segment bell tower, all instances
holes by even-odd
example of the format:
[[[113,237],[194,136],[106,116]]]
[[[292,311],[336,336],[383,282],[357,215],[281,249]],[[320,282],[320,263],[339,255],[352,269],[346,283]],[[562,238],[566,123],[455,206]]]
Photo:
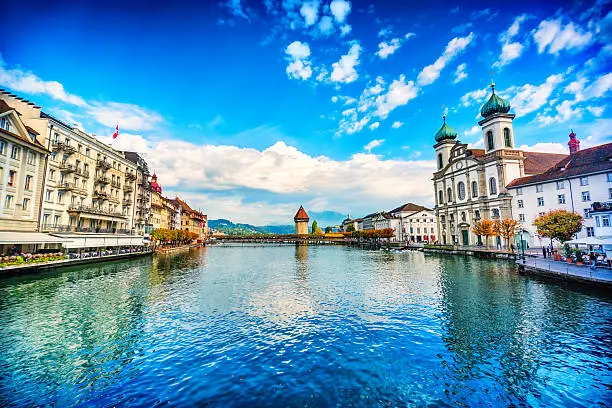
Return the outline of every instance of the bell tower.
[[[487,102],[481,107],[481,115],[484,119],[478,122],[482,128],[484,141],[485,151],[487,153],[502,149],[514,149],[514,143],[513,120],[515,115],[510,113],[510,103],[498,96],[495,92],[495,84],[491,83],[492,94]]]

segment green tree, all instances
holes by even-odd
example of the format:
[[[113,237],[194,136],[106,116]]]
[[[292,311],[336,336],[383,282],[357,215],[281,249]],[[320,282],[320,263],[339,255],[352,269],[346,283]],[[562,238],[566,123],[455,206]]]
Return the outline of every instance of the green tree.
[[[325,229],[325,233],[331,233],[333,230],[331,226],[327,226]]]
[[[349,224],[346,230],[346,232],[351,232],[355,231],[355,229],[354,224]]]
[[[318,229],[318,224],[316,220],[315,219],[312,223],[311,232],[311,234],[316,234],[319,228]]]
[[[571,239],[573,235],[577,233],[582,229],[583,221],[583,217],[577,214],[563,210],[552,210],[545,214],[536,218],[533,223],[537,228],[537,233],[541,236],[547,237],[551,239],[556,239],[563,243]]]

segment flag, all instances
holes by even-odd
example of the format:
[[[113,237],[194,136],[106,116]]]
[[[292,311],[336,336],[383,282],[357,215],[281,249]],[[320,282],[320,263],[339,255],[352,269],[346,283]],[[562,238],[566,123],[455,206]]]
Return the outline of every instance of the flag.
[[[206,223],[202,222],[200,224],[200,228],[204,228],[205,224]]]
[[[118,136],[118,124],[117,124],[115,132],[114,131],[112,138],[113,136],[113,140],[117,138]]]

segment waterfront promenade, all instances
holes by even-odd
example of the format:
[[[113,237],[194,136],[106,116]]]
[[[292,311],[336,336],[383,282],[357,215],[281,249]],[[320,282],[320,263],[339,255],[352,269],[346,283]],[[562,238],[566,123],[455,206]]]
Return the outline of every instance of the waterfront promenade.
[[[533,257],[528,257],[523,260],[517,258],[516,263],[521,271],[527,273],[533,273],[539,275],[546,275],[558,278],[583,282],[594,283],[605,285],[612,285],[612,269],[599,267],[595,269],[585,265],[580,266],[575,264],[569,264],[562,262],[548,259]]]

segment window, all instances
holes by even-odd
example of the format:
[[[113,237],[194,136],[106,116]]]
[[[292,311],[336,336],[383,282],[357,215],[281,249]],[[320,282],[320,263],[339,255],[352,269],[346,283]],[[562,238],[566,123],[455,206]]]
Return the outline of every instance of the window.
[[[582,200],[583,202],[590,201],[590,192],[588,191],[583,191],[582,194]]]
[[[588,237],[593,237],[595,235],[594,232],[594,228],[592,227],[588,227],[586,228],[587,236]]]
[[[612,199],[612,188],[610,188],[608,189],[609,195],[609,199]]]
[[[30,165],[35,165],[36,155],[37,154],[29,150],[27,157],[27,163]]]
[[[62,191],[58,191],[57,202],[61,204],[63,204],[63,199],[64,193]]]
[[[580,185],[583,186],[589,185],[588,176],[583,176],[585,177],[580,177]]]
[[[5,209],[9,209],[12,208],[13,202],[13,196],[11,195],[6,195],[5,200],[4,207]]]
[[[461,218],[462,222],[466,222],[466,214],[465,212],[461,212]]]
[[[564,204],[566,203],[565,196],[564,194],[560,194],[559,196],[558,194],[558,203],[560,204]]]
[[[584,209],[584,218],[591,218],[592,216],[591,217],[590,209]]]
[[[557,180],[556,185],[557,190],[560,190],[565,188],[564,183],[564,181],[558,181]]]
[[[8,120],[4,117],[3,117],[1,118],[0,119],[0,128],[1,128],[8,131],[9,129],[9,124]]]
[[[494,218],[499,218],[500,214],[500,213],[499,209],[492,209],[491,211],[493,219]]]
[[[524,208],[524,202],[523,200],[519,200],[517,201],[518,205],[518,208]]]
[[[22,209],[23,211],[27,211],[29,208],[30,199],[26,198],[24,198],[22,204]]]
[[[88,158],[90,155],[90,150],[91,149],[87,148],[85,150],[85,154]]]
[[[596,227],[600,227],[601,226],[600,223],[600,218],[599,216],[595,216],[595,219]]]
[[[54,224],[52,225],[56,226],[59,225],[60,220],[60,216],[59,215],[55,215],[54,218]]]
[[[442,169],[443,165],[443,160],[441,152],[439,155],[438,153],[438,168],[441,169]]]
[[[24,185],[25,190],[31,190],[32,185],[31,187],[32,178],[34,178],[30,175],[26,175],[25,180],[25,187]]]
[[[49,171],[49,180],[54,181],[55,179],[55,170],[51,169]]]
[[[509,128],[504,128],[503,132],[504,134],[505,147],[512,147],[510,132]]]
[[[451,203],[453,199],[452,190],[450,187],[447,190],[447,202]]]
[[[612,182],[612,171],[611,173],[607,173],[607,180],[608,182]]]
[[[523,193],[522,188],[518,188],[516,189],[516,193],[517,197],[519,195],[523,195]]]
[[[610,220],[609,216],[602,216],[602,226],[605,227],[610,227]]]
[[[494,177],[492,177],[489,180],[490,195],[496,195],[497,193],[497,188],[496,181]]]
[[[474,215],[474,216],[476,220],[480,220],[480,214],[479,210],[475,210]]]
[[[47,189],[45,195],[45,201],[50,202],[52,202],[53,197],[52,196],[53,194],[53,190]]]
[[[538,184],[537,186],[536,184],[536,192],[542,192],[543,190],[543,186],[542,184]]]
[[[537,201],[539,207],[544,206],[544,199],[543,197],[539,197],[538,196]]]
[[[493,135],[492,131],[488,131],[487,134],[487,142],[488,150],[493,150],[494,148],[494,142]]]
[[[458,186],[458,196],[460,200],[464,200],[465,198],[465,185],[463,182],[459,182],[457,188]]]
[[[441,217],[441,222],[444,223],[446,222],[446,217],[447,216],[443,215]]]
[[[13,146],[12,148],[11,155],[11,159],[19,160],[20,151],[20,147],[16,146]]]
[[[42,222],[44,226],[47,226],[49,224],[49,220],[50,214],[44,214],[43,217],[43,222]]]
[[[473,181],[472,184],[472,197],[474,198],[478,197],[478,186],[476,181]]]
[[[9,173],[8,186],[14,186],[15,184],[16,175],[16,171],[14,170],[9,170]]]
[[[7,142],[5,140],[1,139],[0,140],[0,154],[4,155],[6,154],[6,150]]]
[[[58,153],[55,151],[53,152],[52,152],[50,156],[52,161],[57,161],[57,157]]]
[[[519,221],[521,222],[525,222],[525,215],[523,214],[519,214]]]

